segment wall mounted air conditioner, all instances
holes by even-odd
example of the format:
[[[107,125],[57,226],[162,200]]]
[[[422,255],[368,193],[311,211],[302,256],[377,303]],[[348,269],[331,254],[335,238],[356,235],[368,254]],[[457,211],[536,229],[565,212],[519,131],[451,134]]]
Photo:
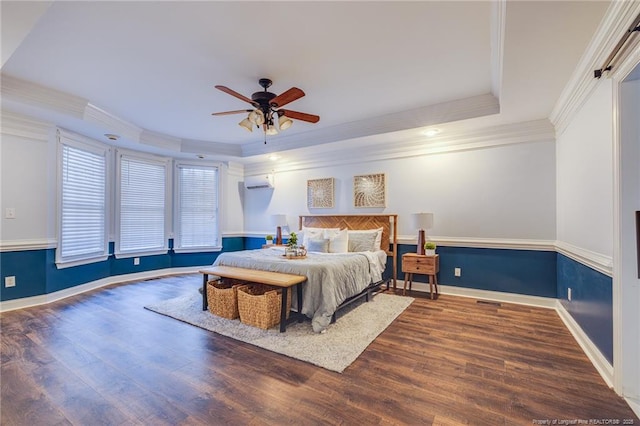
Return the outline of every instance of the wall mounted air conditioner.
[[[244,180],[245,188],[247,189],[270,188],[274,187],[274,174],[265,174],[263,175],[249,176],[245,176]]]

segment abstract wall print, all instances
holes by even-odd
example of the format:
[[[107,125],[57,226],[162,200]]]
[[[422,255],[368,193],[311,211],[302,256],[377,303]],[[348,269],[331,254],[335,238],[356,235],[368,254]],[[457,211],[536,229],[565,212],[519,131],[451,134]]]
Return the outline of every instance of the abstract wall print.
[[[307,180],[307,200],[308,208],[334,208],[334,178],[325,178],[321,179]]]
[[[354,207],[358,208],[375,207],[386,207],[386,182],[384,173],[376,174],[354,176]]]

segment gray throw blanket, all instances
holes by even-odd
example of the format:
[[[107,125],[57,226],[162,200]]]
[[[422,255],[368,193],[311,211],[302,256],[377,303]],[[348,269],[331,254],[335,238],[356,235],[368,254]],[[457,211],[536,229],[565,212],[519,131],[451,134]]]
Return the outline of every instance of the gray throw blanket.
[[[280,248],[270,248],[259,250],[250,250],[222,253],[212,265],[216,266],[221,265],[293,274],[307,276],[307,281],[302,285],[303,301],[302,313],[311,318],[314,332],[321,332],[330,324],[331,318],[337,308],[344,300],[361,292],[379,275],[374,272],[370,266],[370,257],[363,253],[308,253],[306,259],[288,259],[283,256],[284,251]],[[295,294],[292,294],[292,305],[297,308]]]

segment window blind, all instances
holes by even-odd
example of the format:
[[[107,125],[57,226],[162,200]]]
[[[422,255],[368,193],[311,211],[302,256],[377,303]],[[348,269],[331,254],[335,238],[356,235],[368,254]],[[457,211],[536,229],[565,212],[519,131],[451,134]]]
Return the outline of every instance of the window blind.
[[[167,251],[167,240],[165,232],[165,210],[166,178],[167,168],[165,163],[120,155],[119,165],[119,226],[116,247],[117,254],[128,254]]]
[[[177,217],[177,230],[175,244],[175,249],[204,248],[220,247],[220,239],[218,215],[218,167],[212,167],[184,165],[178,164],[177,169],[178,188]]]
[[[106,150],[98,153],[63,144],[61,148],[61,169],[60,190],[61,198],[59,239],[56,262],[66,262],[87,259],[104,256],[108,253],[106,230]]]

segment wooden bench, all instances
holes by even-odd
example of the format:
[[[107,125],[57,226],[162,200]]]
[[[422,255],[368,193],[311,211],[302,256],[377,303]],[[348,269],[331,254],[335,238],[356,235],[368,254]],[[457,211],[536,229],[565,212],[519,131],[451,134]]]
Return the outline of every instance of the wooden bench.
[[[287,319],[287,300],[289,288],[297,285],[297,301],[298,321],[303,321],[302,308],[302,293],[301,284],[307,280],[306,276],[266,271],[257,270],[226,266],[212,266],[212,267],[198,271],[203,274],[203,285],[202,289],[203,305],[203,310],[207,310],[208,306],[207,295],[207,284],[209,280],[209,274],[223,278],[235,279],[259,284],[275,286],[282,288],[281,318],[280,321],[280,332],[286,331]]]

